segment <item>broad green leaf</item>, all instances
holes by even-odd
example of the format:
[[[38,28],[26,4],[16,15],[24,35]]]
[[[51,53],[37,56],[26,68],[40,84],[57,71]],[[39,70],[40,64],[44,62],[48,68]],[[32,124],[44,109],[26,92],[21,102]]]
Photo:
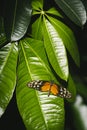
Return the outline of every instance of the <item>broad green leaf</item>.
[[[67,49],[72,57],[77,66],[81,65],[80,64],[79,52],[78,49],[75,37],[71,29],[60,21],[52,17],[47,16],[49,17],[48,18],[52,24],[55,28],[59,35],[61,37],[64,44]]]
[[[31,0],[9,0],[6,7],[5,20],[5,30],[8,38],[12,41],[16,41],[22,38],[25,34],[27,30],[28,26],[30,22],[31,14]]]
[[[53,15],[58,16],[62,18],[64,17],[53,7],[54,8],[50,8],[48,11],[44,11],[47,13]]]
[[[13,95],[14,90],[16,81],[16,73],[17,57],[18,53],[17,44],[15,43],[10,43],[4,47],[0,50],[0,117],[1,117],[5,110],[7,106]]]
[[[0,18],[0,48],[6,41],[6,36],[4,30],[4,25],[3,20],[4,19]]]
[[[42,8],[43,10],[43,0],[33,0],[32,2],[32,6],[33,10],[40,11]]]
[[[64,126],[64,104],[63,99],[52,95],[51,94],[48,98],[48,93],[43,92],[39,92],[33,89],[27,87],[27,83],[30,81],[39,79],[45,80],[49,80],[53,79],[56,83],[57,82],[49,67],[48,60],[47,62],[45,51],[43,45],[43,44],[41,41],[30,39],[29,38],[21,41],[20,40],[19,47],[19,59],[17,75],[18,79],[17,82],[16,94],[18,107],[21,115],[22,117],[27,130],[49,130],[47,129],[54,130],[52,129],[59,130],[63,130]]]
[[[57,4],[63,11],[73,22],[79,26],[81,26],[85,24],[86,22],[86,11],[84,6],[82,2],[80,1],[82,0],[61,0],[63,1],[59,0],[55,0],[55,1]]]
[[[38,40],[42,40],[42,36],[43,38],[42,33],[42,16],[40,16],[32,25],[32,36],[33,38]]]
[[[68,71],[68,64],[66,52],[63,42],[61,38],[56,30],[50,22],[46,19],[44,19],[43,33],[44,37],[44,43],[48,57],[50,62],[52,66],[55,71],[60,77],[61,78],[65,80],[67,80],[69,72]]]

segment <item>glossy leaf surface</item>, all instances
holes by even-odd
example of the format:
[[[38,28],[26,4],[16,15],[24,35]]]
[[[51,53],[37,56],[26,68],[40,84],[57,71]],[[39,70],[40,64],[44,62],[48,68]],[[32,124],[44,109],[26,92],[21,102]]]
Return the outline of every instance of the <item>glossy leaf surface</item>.
[[[51,94],[48,98],[48,93],[43,92],[39,92],[33,89],[27,87],[27,84],[29,81],[41,79],[44,80],[48,80],[48,81],[52,79],[56,82],[57,82],[50,69],[47,61],[46,56],[44,49],[44,47],[41,41],[30,39],[26,39],[21,41],[20,40],[19,49],[19,55],[18,72],[17,76],[18,78],[18,82],[16,90],[17,100],[18,107],[21,115],[23,119],[25,125],[27,129],[28,130],[49,130],[47,129],[54,130],[52,129],[59,130],[63,130],[64,126],[64,104],[63,99],[52,95]]]
[[[78,49],[75,37],[71,29],[60,21],[52,17],[48,17],[48,18],[55,28],[63,42],[65,46],[69,52],[77,66],[81,65],[80,64],[79,52]]]
[[[64,12],[74,23],[80,26],[84,25],[86,22],[86,11],[84,6],[82,2],[80,1],[82,0],[65,0],[59,1],[61,0],[55,0],[55,1],[57,4]]]
[[[8,39],[12,41],[16,41],[22,38],[25,34],[27,30],[28,26],[30,22],[31,14],[31,0],[22,0],[24,1],[20,0],[12,0],[14,1],[9,0],[7,4],[6,2],[7,5],[5,17],[5,28]]]
[[[15,88],[16,80],[16,73],[17,57],[18,53],[17,44],[15,43],[12,44],[10,43],[4,47],[0,50],[0,116],[3,114],[8,104],[11,99]]]
[[[56,30],[50,22],[46,19],[44,19],[43,33],[44,37],[44,43],[48,57],[50,62],[52,66],[55,71],[62,79],[67,80],[68,76],[68,64],[66,52],[63,42],[61,38]]]

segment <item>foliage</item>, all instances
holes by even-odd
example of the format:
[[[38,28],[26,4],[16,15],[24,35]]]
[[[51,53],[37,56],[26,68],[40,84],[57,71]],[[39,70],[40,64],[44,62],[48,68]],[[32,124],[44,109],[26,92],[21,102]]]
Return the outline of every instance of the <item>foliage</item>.
[[[75,62],[75,66],[80,66],[80,61],[78,47],[78,43],[74,34],[74,30],[73,30],[72,26],[77,28],[82,29],[86,23],[86,8],[85,1],[77,0],[61,0],[63,1],[57,0],[53,1],[45,0],[26,0],[22,1],[22,0],[13,1],[9,0],[10,1],[5,1],[1,4],[0,12],[2,12],[0,15],[0,117],[2,116],[6,109],[9,103],[13,96],[14,91],[16,92],[16,96],[17,104],[19,111],[24,123],[27,130],[64,130],[64,129],[68,130],[68,128],[71,130],[74,126],[77,130],[81,128],[84,130],[86,129],[85,123],[82,123],[80,128],[77,126],[75,127],[75,122],[73,122],[72,128],[69,127],[67,122],[70,115],[67,112],[69,108],[73,114],[70,116],[75,117],[77,111],[79,116],[80,114],[79,120],[77,117],[77,123],[81,122],[82,118],[81,114],[79,113],[79,109],[75,102],[77,100],[76,95],[76,91],[85,99],[87,97],[84,90],[87,90],[87,88],[82,88],[83,84],[82,81],[79,86],[77,83],[78,79],[74,73],[72,73],[73,69],[73,65],[70,64],[72,60],[74,65]],[[66,87],[72,94],[72,98],[65,100],[63,98],[57,97],[53,95],[47,96],[47,92],[39,92],[35,90],[27,88],[27,83],[33,80],[40,80],[53,81],[59,85]]]

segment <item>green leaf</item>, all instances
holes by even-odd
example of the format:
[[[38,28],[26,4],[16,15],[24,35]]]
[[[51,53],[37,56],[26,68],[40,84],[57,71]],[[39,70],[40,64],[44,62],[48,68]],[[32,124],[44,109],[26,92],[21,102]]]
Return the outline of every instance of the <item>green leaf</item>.
[[[53,7],[51,8],[47,11],[45,11],[46,13],[57,16],[63,18],[63,16]]]
[[[78,49],[75,37],[71,29],[60,21],[52,17],[47,16],[49,17],[48,18],[52,24],[55,28],[59,35],[62,39],[64,44],[72,57],[77,66],[81,65],[80,64],[79,52]]]
[[[16,41],[22,38],[25,34],[27,30],[28,26],[30,22],[31,14],[31,3],[30,5],[31,0],[9,0],[7,4],[7,7],[5,13],[6,11],[5,18],[5,28],[7,36],[11,41]]]
[[[7,106],[13,95],[14,90],[16,81],[16,73],[17,57],[18,53],[17,44],[15,43],[12,44],[10,43],[4,47],[0,50],[0,117],[1,117],[5,110]]]
[[[32,2],[32,6],[33,10],[40,11],[42,8],[43,10],[43,0],[33,0]]]
[[[67,80],[69,72],[68,71],[68,64],[66,52],[63,42],[56,30],[50,22],[46,19],[44,19],[43,33],[44,37],[44,43],[48,57],[50,62],[52,66],[55,71],[60,77],[61,78],[65,80]]]
[[[80,1],[82,0],[61,0],[63,1],[59,0],[55,0],[55,1],[57,4],[64,12],[73,22],[79,26],[81,26],[85,24],[86,22],[86,11],[84,6],[82,2]]]
[[[32,25],[32,36],[33,38],[38,40],[42,40],[43,35],[42,34],[42,16],[40,14],[40,16]]]
[[[52,129],[59,130],[63,130],[64,126],[64,103],[63,99],[52,95],[51,94],[48,98],[48,93],[44,92],[39,92],[33,89],[27,87],[27,83],[30,81],[39,79],[45,80],[49,80],[53,79],[56,83],[57,82],[49,67],[49,65],[46,56],[43,44],[41,41],[30,39],[29,38],[21,41],[20,40],[19,47],[19,59],[17,75],[18,79],[18,83],[17,85],[16,92],[17,102],[20,113],[22,117],[27,130],[49,130],[47,129],[54,130]]]

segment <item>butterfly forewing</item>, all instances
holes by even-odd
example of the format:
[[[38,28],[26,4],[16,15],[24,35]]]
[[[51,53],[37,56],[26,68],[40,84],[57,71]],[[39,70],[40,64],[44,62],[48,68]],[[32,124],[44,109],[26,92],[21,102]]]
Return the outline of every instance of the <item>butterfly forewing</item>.
[[[45,81],[39,80],[35,80],[30,82],[27,84],[28,87],[33,88],[37,90],[41,91],[41,87],[44,85]]]
[[[43,92],[46,92],[50,90],[50,82],[44,82],[41,88],[42,93]]]

